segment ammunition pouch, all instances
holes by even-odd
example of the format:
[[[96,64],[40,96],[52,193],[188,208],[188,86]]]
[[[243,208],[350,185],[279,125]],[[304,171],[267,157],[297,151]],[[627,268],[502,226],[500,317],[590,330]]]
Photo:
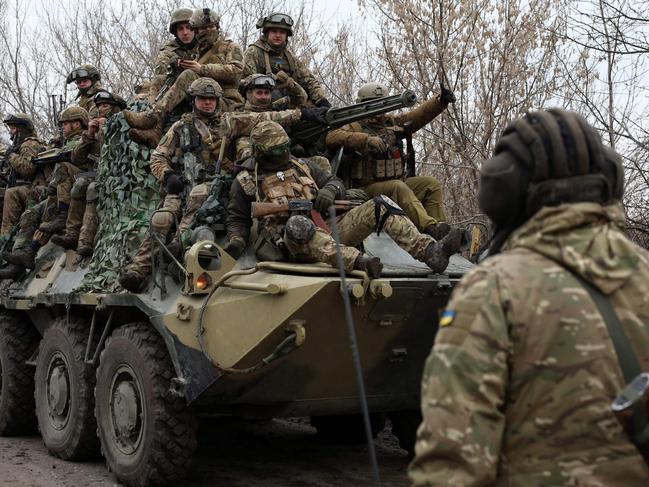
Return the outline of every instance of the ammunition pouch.
[[[353,161],[351,172],[351,179],[360,181],[359,186],[364,186],[379,181],[399,179],[403,178],[404,174],[404,163],[401,157],[395,158],[375,159],[371,157],[365,157],[360,160]]]

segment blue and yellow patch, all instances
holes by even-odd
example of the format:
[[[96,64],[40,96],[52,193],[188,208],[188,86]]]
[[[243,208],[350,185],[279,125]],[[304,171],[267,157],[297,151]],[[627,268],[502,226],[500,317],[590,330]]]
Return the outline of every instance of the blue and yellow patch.
[[[442,328],[443,327],[451,325],[453,321],[456,316],[456,311],[454,310],[450,310],[446,309],[442,314],[440,318],[439,324]]]

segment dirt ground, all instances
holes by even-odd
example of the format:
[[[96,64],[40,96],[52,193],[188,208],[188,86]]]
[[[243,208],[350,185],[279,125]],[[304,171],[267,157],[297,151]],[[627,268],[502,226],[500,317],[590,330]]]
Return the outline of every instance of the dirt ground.
[[[237,422],[219,420],[201,428],[199,449],[196,455],[191,474],[183,485],[188,487],[211,486],[241,487],[246,486],[281,487],[358,487],[374,485],[366,445],[323,443],[317,436],[314,429],[301,421],[276,420],[260,422]],[[15,438],[0,438],[0,487],[97,487],[120,486],[106,469],[102,459],[93,462],[79,463],[65,462],[49,456],[39,436]],[[375,442],[383,486],[408,486],[406,471],[408,460],[406,452],[398,448],[395,437],[390,434],[388,425]]]

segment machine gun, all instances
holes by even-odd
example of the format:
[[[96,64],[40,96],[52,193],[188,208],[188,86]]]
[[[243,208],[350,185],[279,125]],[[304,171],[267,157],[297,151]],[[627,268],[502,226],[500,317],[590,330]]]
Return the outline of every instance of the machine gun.
[[[284,204],[258,202],[251,202],[251,218],[262,218],[276,214],[282,213],[299,214],[309,215],[313,209],[313,205],[311,201],[302,199],[293,199]],[[343,200],[337,200],[333,202],[337,211],[347,211],[358,206],[363,203],[357,201]]]
[[[32,163],[37,166],[43,166],[49,164],[54,164],[60,162],[71,162],[71,158],[72,150],[64,150],[57,148],[55,148],[39,153],[36,158],[32,159]]]
[[[59,145],[61,146],[64,144],[64,140],[63,129],[60,123],[59,117],[61,112],[64,108],[65,102],[62,95],[50,94],[51,102],[51,106],[53,119],[59,135],[57,140]]]
[[[325,124],[308,123],[304,123],[297,126],[292,130],[291,137],[293,141],[300,143],[309,141],[330,130],[341,127],[347,124],[382,114],[399,109],[412,106],[416,101],[416,96],[414,92],[407,90],[400,94],[383,97],[344,107],[331,109],[326,113],[325,120]]]

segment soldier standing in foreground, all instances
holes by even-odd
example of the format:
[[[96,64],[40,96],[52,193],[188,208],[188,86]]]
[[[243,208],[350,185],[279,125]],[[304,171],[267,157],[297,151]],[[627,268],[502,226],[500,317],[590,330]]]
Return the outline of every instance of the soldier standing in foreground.
[[[76,103],[88,112],[90,118],[97,117],[96,108],[93,102],[93,98],[96,93],[103,89],[101,83],[101,77],[99,71],[93,65],[87,64],[83,64],[71,72],[66,79],[67,84],[74,82],[77,87],[78,91],[76,98]]]
[[[38,202],[45,193],[45,189],[51,170],[47,168],[39,169],[30,161],[45,148],[43,144],[34,133],[34,128],[31,118],[25,113],[15,113],[4,119],[9,131],[13,145],[5,156],[6,164],[4,177],[6,185],[2,213],[2,225],[0,229],[0,246],[5,243],[13,228],[18,222],[22,213],[32,204]]]
[[[453,103],[456,99],[451,91],[443,89],[440,94],[409,111],[398,115],[383,115],[359,122],[353,123],[332,131],[327,135],[326,142],[329,148],[335,150],[341,147],[350,152],[355,152],[359,155],[353,159],[350,178],[351,187],[364,189],[370,197],[385,194],[395,201],[405,212],[418,229],[438,239],[443,237],[449,230],[443,207],[441,183],[431,176],[416,176],[407,174],[402,142],[406,129],[411,134],[422,128],[445,110],[449,103]],[[358,90],[357,103],[389,95],[386,87],[377,83],[368,83]]]
[[[345,198],[345,188],[339,179],[321,169],[313,162],[297,159],[290,155],[290,141],[284,129],[277,123],[270,121],[256,125],[250,136],[254,157],[245,164],[232,185],[228,213],[227,229],[229,242],[225,250],[238,259],[246,246],[252,224],[251,211],[252,203],[256,201],[283,205],[294,199],[313,200],[316,210],[326,212],[336,199]],[[419,233],[415,226],[389,198],[379,196],[347,212],[338,219],[345,270],[365,270],[372,277],[379,277],[382,267],[379,258],[366,256],[354,247],[374,231],[379,233],[383,230],[395,240],[397,244],[417,259],[424,262],[436,273],[444,272],[451,255],[457,251],[460,244],[461,232],[454,230],[444,239],[438,242],[428,235]],[[335,242],[333,238],[306,216],[281,213],[262,218],[260,222],[260,241],[254,245],[261,260],[302,260],[323,262],[337,267]]]
[[[607,299],[618,318],[643,371],[649,371],[649,252],[632,243],[624,234],[625,217],[622,205],[623,171],[619,157],[611,149],[605,150],[597,132],[580,116],[560,110],[531,112],[508,126],[496,146],[494,156],[482,165],[479,199],[481,207],[495,224],[495,237],[490,250],[492,256],[462,279],[442,316],[435,344],[425,367],[422,391],[423,422],[418,431],[416,455],[409,472],[414,486],[541,485],[646,486],[649,482],[649,469],[611,411],[611,403],[624,386],[619,360],[609,334],[607,322],[595,303]]]
[[[296,57],[288,48],[288,37],[293,35],[293,20],[289,15],[281,13],[273,13],[259,20],[256,27],[262,30],[262,35],[256,42],[248,47],[244,54],[243,78],[255,73],[278,76],[280,79],[291,78],[295,81],[305,90],[309,100],[318,107],[331,108],[331,104],[327,99],[320,83],[314,76],[306,65]],[[286,86],[278,86],[273,92],[273,102],[291,94]]]

